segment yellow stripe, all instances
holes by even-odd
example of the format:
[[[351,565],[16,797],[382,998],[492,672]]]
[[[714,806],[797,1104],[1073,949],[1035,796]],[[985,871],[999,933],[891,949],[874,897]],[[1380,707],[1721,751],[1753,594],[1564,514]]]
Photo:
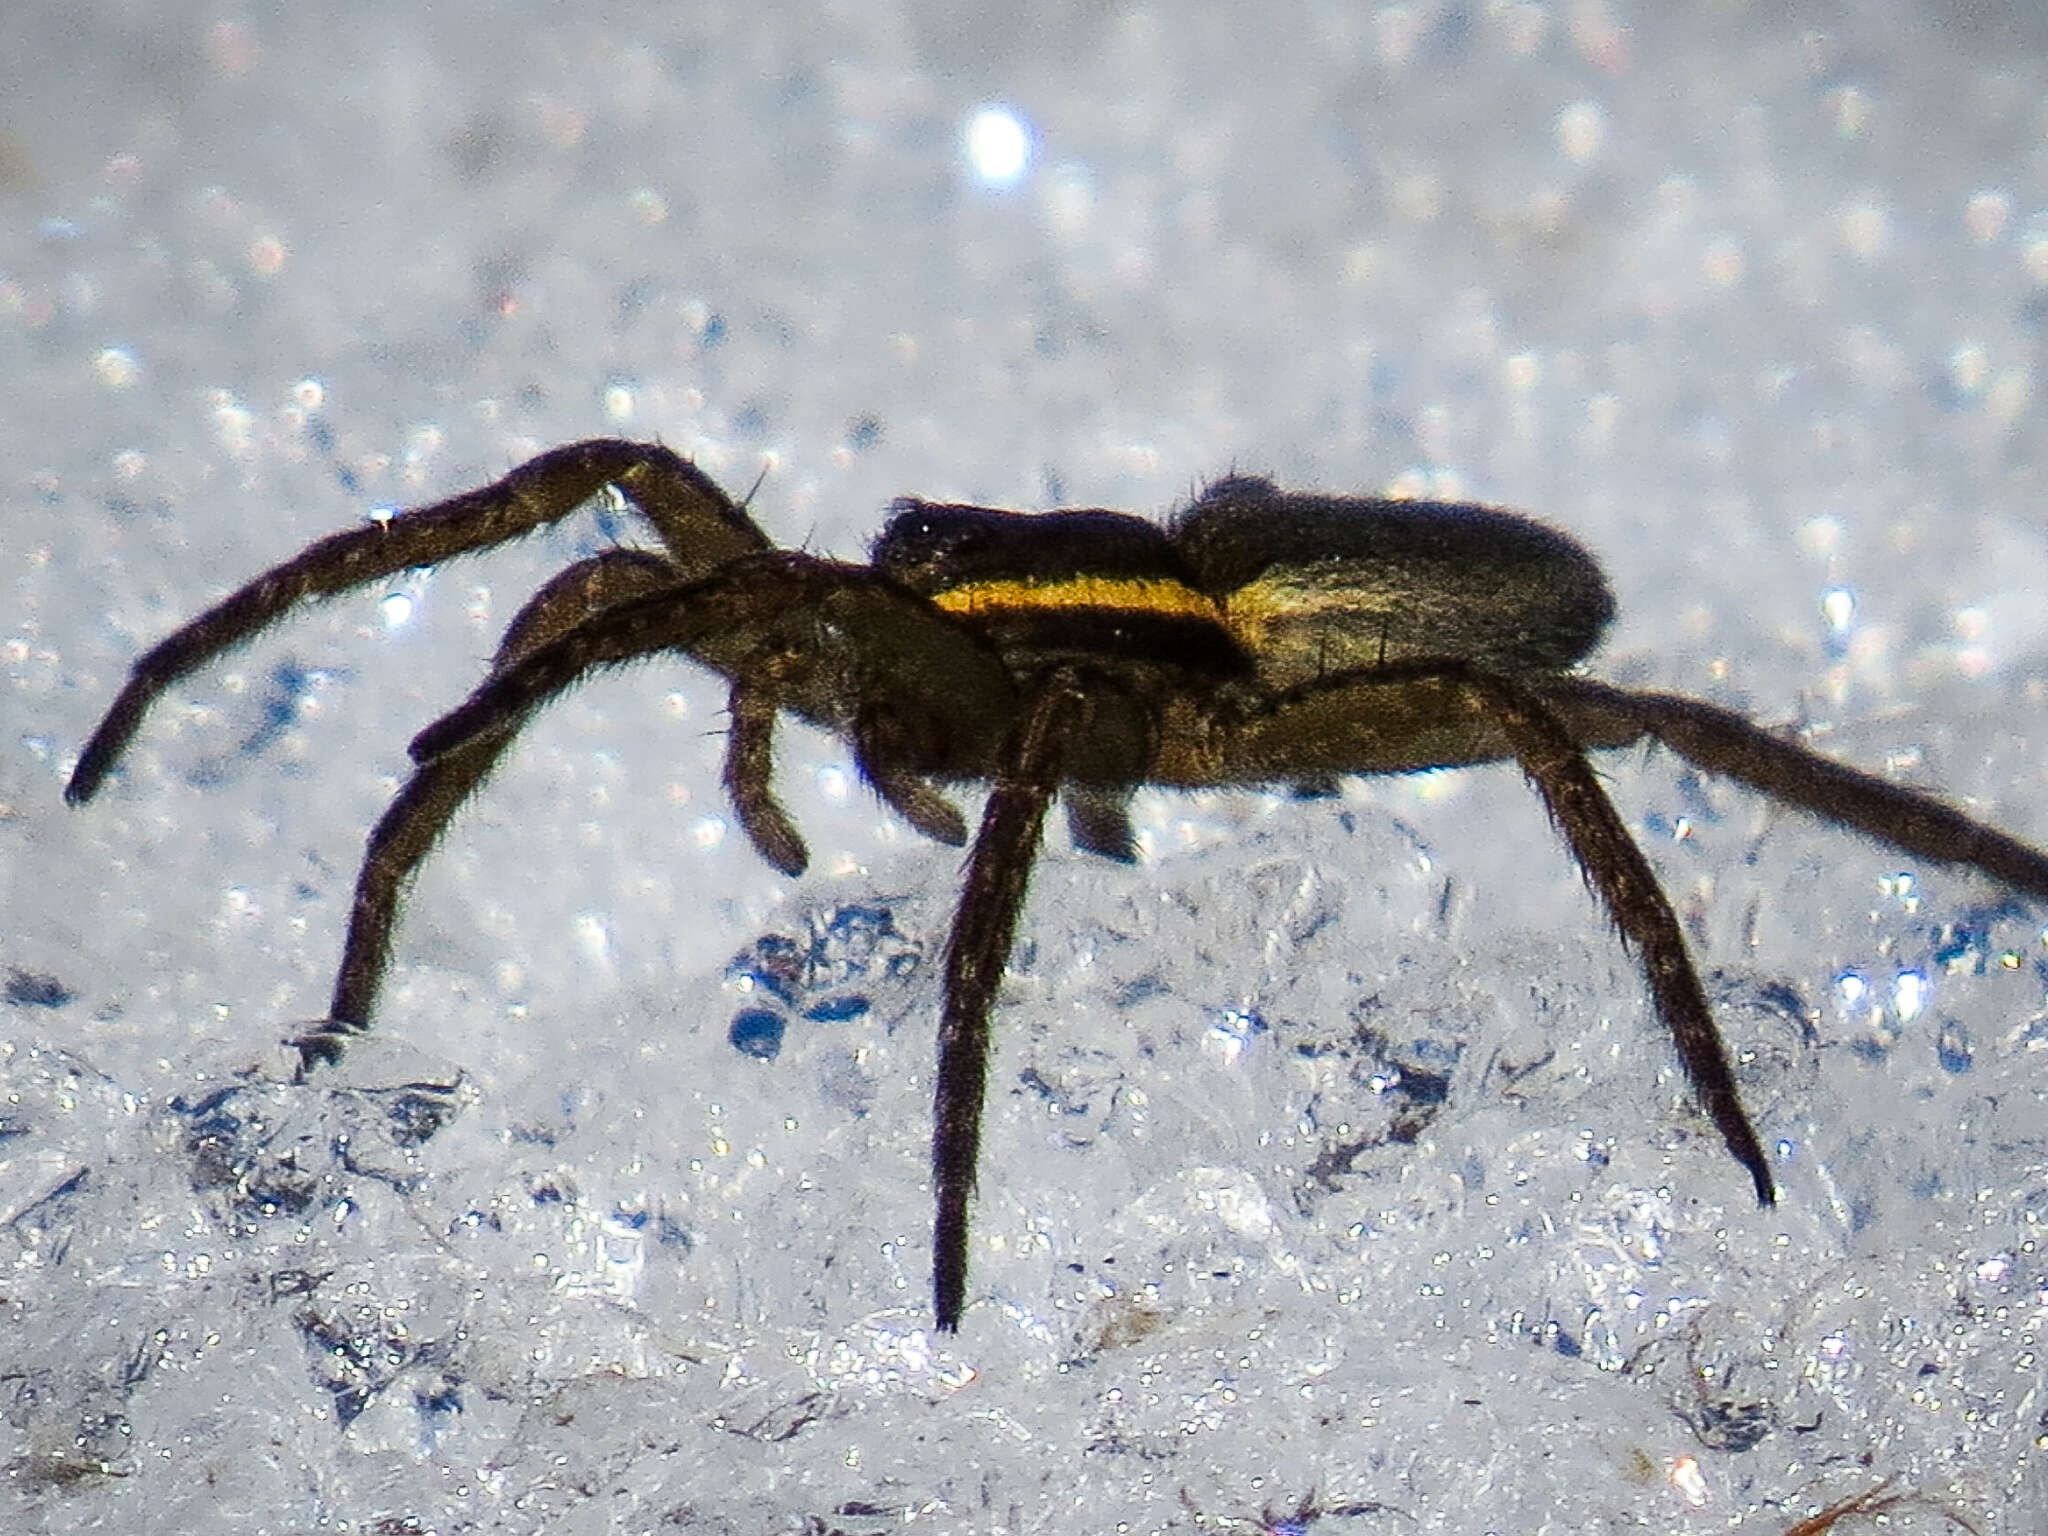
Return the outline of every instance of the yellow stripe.
[[[1355,587],[1333,588],[1304,584],[1297,575],[1252,581],[1228,594],[1221,605],[1229,628],[1248,644],[1276,625],[1324,620],[1331,625],[1391,610],[1391,604],[1373,602],[1371,589]]]
[[[947,611],[965,614],[1006,610],[1066,610],[1086,608],[1144,612],[1216,622],[1219,616],[1215,603],[1176,580],[1095,577],[1084,575],[1052,581],[1037,582],[1007,579],[969,583],[933,594],[930,600]]]

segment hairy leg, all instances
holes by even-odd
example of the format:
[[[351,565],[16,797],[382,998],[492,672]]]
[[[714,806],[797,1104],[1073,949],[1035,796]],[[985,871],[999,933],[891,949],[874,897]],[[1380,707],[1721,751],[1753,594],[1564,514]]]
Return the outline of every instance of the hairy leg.
[[[714,634],[739,635],[785,612],[801,614],[812,589],[840,569],[800,553],[780,552],[744,562],[697,582],[622,602],[595,613],[492,674],[462,704],[418,733],[408,749],[415,762],[428,763],[481,736],[513,734],[533,711],[597,671],[671,650],[690,654]]]
[[[1637,952],[1657,1012],[1673,1039],[1689,1080],[1734,1157],[1749,1172],[1760,1200],[1769,1205],[1776,1196],[1764,1152],[1737,1094],[1731,1066],[1670,903],[1583,754],[1587,748],[1621,746],[1643,734],[1645,726],[1614,717],[1612,704],[1583,691],[1580,679],[1513,680],[1455,660],[1416,660],[1337,676],[1291,691],[1274,705],[1228,725],[1221,763],[1205,765],[1206,782],[1265,782],[1346,772],[1399,772],[1421,767],[1514,759],[1537,790],[1598,899],[1624,939]]]
[[[666,651],[680,652],[742,684],[757,705],[768,701],[850,741],[864,773],[913,824],[946,842],[962,840],[958,815],[925,777],[986,778],[1019,708],[1015,682],[997,653],[971,631],[867,569],[791,551],[772,551],[731,562],[711,576],[599,612],[486,680],[463,704],[419,733],[408,749],[416,762],[426,762],[479,735],[512,732],[534,710],[595,671]]]
[[[428,764],[420,765],[372,829],[356,884],[346,940],[326,1024],[296,1041],[305,1066],[338,1060],[343,1038],[368,1028],[390,956],[391,938],[401,900],[415,873],[461,805],[493,769],[512,739],[509,734],[479,738]],[[614,550],[568,568],[536,593],[514,619],[493,662],[494,675],[607,606],[674,585],[675,571],[662,557],[640,551]]]
[[[1075,733],[1085,726],[1086,698],[1072,681],[1056,677],[1039,694],[1009,746],[994,782],[968,863],[963,893],[948,943],[935,1094],[932,1158],[935,1199],[933,1295],[937,1327],[956,1332],[965,1299],[969,1203],[975,1179],[990,1052],[990,1014],[1015,933],[1048,807],[1058,787],[1063,759]]]
[[[1652,736],[1704,771],[1734,780],[1771,797],[1931,862],[1969,866],[2029,896],[2048,898],[2048,855],[1921,792],[1835,762],[1763,728],[1739,714],[1684,696],[1623,690],[1588,679],[1570,678],[1542,684],[1542,695],[1564,714],[1576,736],[1582,728],[1612,737],[1620,726],[1632,737]]]
[[[722,779],[734,812],[750,842],[769,864],[792,879],[802,873],[808,864],[807,846],[772,790],[772,737],[778,710],[771,690],[734,682],[729,692],[729,730]]]
[[[394,574],[510,540],[567,515],[608,484],[618,487],[648,518],[674,558],[674,579],[690,580],[742,554],[770,548],[768,539],[720,488],[685,459],[660,446],[597,439],[546,452],[485,487],[329,536],[252,581],[151,648],[133,663],[126,683],[82,751],[64,794],[73,805],[90,800],[123,753],[155,700],[176,680],[267,627],[302,600],[334,595]]]
[[[1121,863],[1135,863],[1137,859],[1136,839],[1129,818],[1131,795],[1129,788],[1068,784],[1062,794],[1071,840],[1077,848]]]
[[[1658,1013],[1670,1031],[1690,1081],[1733,1156],[1750,1174],[1761,1205],[1775,1204],[1775,1188],[1764,1151],[1739,1097],[1732,1067],[1674,913],[1647,860],[1619,816],[1573,735],[1533,689],[1505,678],[1472,669],[1465,680],[1503,732],[1516,757],[1625,941],[1637,952]]]

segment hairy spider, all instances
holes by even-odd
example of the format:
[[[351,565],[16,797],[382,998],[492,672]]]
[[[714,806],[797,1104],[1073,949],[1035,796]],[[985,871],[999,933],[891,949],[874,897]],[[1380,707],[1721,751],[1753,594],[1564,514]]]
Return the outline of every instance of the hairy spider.
[[[1827,760],[1726,710],[1682,696],[1619,689],[1569,671],[1594,648],[1614,610],[1602,572],[1569,538],[1523,517],[1486,507],[1284,493],[1262,478],[1216,481],[1166,527],[1105,509],[1038,514],[901,499],[863,566],[775,547],[744,510],[689,461],[660,446],[597,439],[548,451],[489,486],[324,539],[244,587],[145,653],[81,754],[65,793],[74,804],[94,796],[155,699],[178,678],[272,623],[295,605],[508,540],[566,515],[608,485],[640,511],[659,535],[662,550],[613,549],[572,565],[543,586],[513,620],[483,684],[411,743],[414,772],[369,836],[328,1019],[295,1043],[304,1069],[334,1059],[372,1017],[402,890],[437,838],[537,707],[596,669],[672,651],[695,658],[728,680],[730,721],[723,778],[741,828],[770,865],[797,876],[807,849],[771,790],[771,728],[784,709],[841,736],[879,796],[929,838],[962,846],[967,825],[939,785],[990,784],[946,950],[935,1094],[933,1299],[938,1327],[956,1330],[965,1300],[968,1222],[988,1067],[990,1017],[1050,802],[1061,795],[1075,844],[1114,861],[1135,857],[1126,804],[1135,786],[1323,786],[1335,778],[1513,759],[1531,782],[1620,935],[1639,955],[1652,999],[1699,1099],[1765,1206],[1776,1190],[1673,911],[1584,754],[1654,738],[1698,766],[1930,861],[1967,865],[2030,895],[2048,898],[2048,856],[1925,795]]]

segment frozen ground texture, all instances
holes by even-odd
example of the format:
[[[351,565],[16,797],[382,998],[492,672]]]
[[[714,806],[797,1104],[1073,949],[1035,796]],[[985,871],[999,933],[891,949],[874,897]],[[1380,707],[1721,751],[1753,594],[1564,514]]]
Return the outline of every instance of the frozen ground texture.
[[[397,783],[409,734],[466,692],[510,611],[550,571],[632,528],[603,516],[313,612],[172,690],[99,803],[67,813],[61,780],[134,654],[232,585],[332,528],[478,483],[547,444],[602,432],[658,437],[697,456],[788,542],[855,555],[891,495],[1164,509],[1233,466],[1316,488],[1464,493],[1542,511],[1603,553],[1624,605],[1605,675],[1714,697],[2048,840],[2048,587],[2038,370],[2048,293],[2048,33],[2036,6],[1296,5],[87,7],[25,0],[0,23],[0,1529],[38,1532],[881,1531],[1776,1532],[1884,1482],[1891,1530],[2038,1533],[2048,1506],[2046,914],[1633,755],[1606,766],[1688,924],[1786,1193],[1766,1214],[1687,1099],[1633,974],[1512,771],[1347,785],[1336,800],[1144,797],[1142,866],[1110,868],[1051,840],[1003,1000],[967,1322],[957,1339],[928,1332],[926,1140],[937,965],[958,864],[879,813],[832,741],[789,736],[782,777],[815,851],[801,882],[767,872],[722,819],[718,691],[680,667],[643,666],[551,709],[421,879],[374,1042],[312,1087],[289,1086],[277,1040],[322,1009],[363,833]],[[1016,186],[980,185],[961,134],[984,103],[1009,103],[1036,135]]]

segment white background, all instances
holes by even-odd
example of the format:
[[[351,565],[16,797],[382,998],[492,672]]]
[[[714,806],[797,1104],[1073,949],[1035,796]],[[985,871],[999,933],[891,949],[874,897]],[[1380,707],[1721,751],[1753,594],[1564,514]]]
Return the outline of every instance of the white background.
[[[1632,753],[1604,765],[1686,921],[1785,1192],[1763,1213],[1687,1095],[1636,976],[1511,768],[1346,785],[1339,799],[1141,796],[1142,865],[1110,867],[1050,837],[1001,1006],[967,1318],[956,1340],[928,1333],[928,1103],[937,964],[959,864],[879,811],[833,741],[787,732],[780,779],[814,852],[804,880],[776,877],[725,822],[717,787],[721,691],[677,663],[634,668],[549,710],[427,868],[403,926],[378,1034],[341,1075],[293,1089],[277,1041],[323,1011],[363,835],[405,771],[409,735],[464,695],[526,592],[630,526],[594,518],[312,611],[171,690],[98,803],[67,812],[62,780],[135,654],[238,583],[328,531],[478,484],[549,444],[597,434],[656,437],[696,457],[786,542],[856,558],[892,495],[1165,511],[1233,467],[1317,489],[1464,495],[1538,511],[1601,553],[1623,604],[1602,675],[1715,698],[2044,840],[2048,565],[2039,446],[2048,264],[2048,26],[2030,5],[1215,5],[92,6],[18,0],[0,21],[0,1244],[0,1526],[27,1531],[1129,1531],[1764,1532],[1890,1479],[1893,1529],[2034,1532],[2048,1500],[2042,912]],[[994,101],[1032,125],[1035,159],[1015,188],[978,185],[961,134]],[[815,960],[782,1002],[731,962],[779,936]],[[389,1085],[461,1075],[455,1115],[427,1138]],[[726,1042],[735,1014],[766,1004],[787,1022],[770,1062]]]

